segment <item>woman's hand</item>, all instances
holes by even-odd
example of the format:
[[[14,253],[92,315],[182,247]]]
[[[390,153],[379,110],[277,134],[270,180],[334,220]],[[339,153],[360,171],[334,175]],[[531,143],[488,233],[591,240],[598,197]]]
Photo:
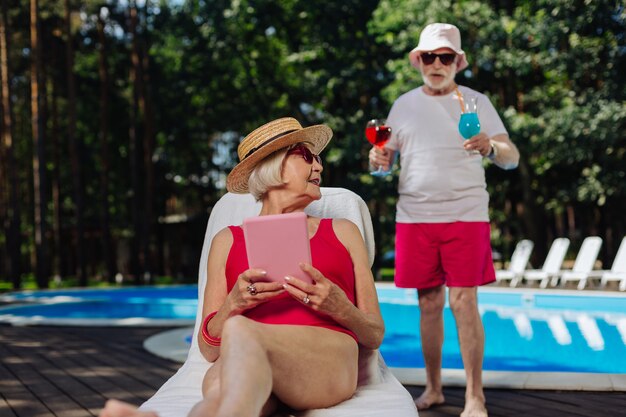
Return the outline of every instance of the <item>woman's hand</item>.
[[[287,282],[284,286],[285,289],[291,296],[314,310],[324,313],[332,317],[339,315],[348,306],[352,306],[344,291],[331,281],[322,275],[322,273],[308,263],[303,263],[300,265],[302,270],[312,277],[314,284],[309,284],[297,278],[289,276],[285,278]]]
[[[227,301],[231,306],[232,310],[232,314],[239,314],[273,298],[284,292],[284,288],[280,282],[259,281],[265,278],[266,272],[259,269],[248,269],[239,275],[236,283],[228,295]]]

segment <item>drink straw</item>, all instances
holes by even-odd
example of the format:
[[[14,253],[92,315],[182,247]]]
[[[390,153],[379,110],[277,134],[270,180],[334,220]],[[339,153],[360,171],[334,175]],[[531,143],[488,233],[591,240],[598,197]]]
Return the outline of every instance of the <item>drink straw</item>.
[[[460,92],[457,85],[456,87],[455,85],[455,90],[458,98],[459,100],[459,104],[461,108],[461,113],[465,113],[465,105],[463,96]]]

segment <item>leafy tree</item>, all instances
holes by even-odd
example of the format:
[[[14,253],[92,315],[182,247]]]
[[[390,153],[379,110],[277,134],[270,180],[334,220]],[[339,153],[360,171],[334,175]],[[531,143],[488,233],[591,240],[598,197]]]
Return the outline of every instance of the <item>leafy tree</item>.
[[[378,265],[382,254],[393,249],[396,180],[374,178],[366,172],[368,145],[362,132],[367,119],[385,116],[396,96],[420,84],[419,73],[408,64],[407,53],[416,45],[422,26],[433,21],[451,21],[460,27],[471,66],[457,80],[491,96],[522,154],[520,169],[509,173],[487,166],[495,245],[505,252],[521,237],[533,238],[541,261],[541,249],[557,234],[575,238],[597,233],[606,239],[606,259],[612,258],[617,241],[625,232],[624,160],[625,88],[624,6],[618,1],[517,1],[347,0],[342,2],[289,0],[140,1],[90,0],[78,3],[38,0],[40,71],[36,71],[37,48],[31,48],[29,0],[7,0],[4,5],[8,83],[12,110],[10,152],[15,168],[10,167],[7,122],[2,122],[1,182],[15,184],[13,197],[5,193],[0,197],[0,224],[7,225],[0,237],[0,274],[19,287],[20,269],[9,268],[8,253],[19,260],[26,275],[37,271],[35,249],[53,255],[54,273],[69,281],[77,271],[113,282],[116,271],[139,280],[145,273],[193,276],[199,253],[202,227],[211,206],[224,192],[225,175],[236,162],[236,147],[242,136],[265,121],[293,115],[305,125],[328,123],[336,134],[324,156],[323,184],[350,188],[368,201],[377,237]],[[30,75],[39,77],[38,123],[32,124]],[[34,172],[33,154],[45,162]],[[48,277],[43,268],[38,273],[42,287]],[[36,193],[34,179],[43,178]],[[35,206],[40,214],[35,222]]]

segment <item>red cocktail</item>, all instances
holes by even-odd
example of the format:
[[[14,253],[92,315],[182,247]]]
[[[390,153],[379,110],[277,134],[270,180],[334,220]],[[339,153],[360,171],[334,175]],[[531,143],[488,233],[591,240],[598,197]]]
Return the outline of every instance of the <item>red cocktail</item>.
[[[373,145],[381,149],[383,148],[390,138],[391,134],[391,127],[386,126],[386,119],[373,119],[368,121],[365,130],[365,134],[368,141]],[[372,175],[379,176],[389,175],[391,167],[387,171],[383,170],[382,166],[379,166],[377,170],[371,172]]]

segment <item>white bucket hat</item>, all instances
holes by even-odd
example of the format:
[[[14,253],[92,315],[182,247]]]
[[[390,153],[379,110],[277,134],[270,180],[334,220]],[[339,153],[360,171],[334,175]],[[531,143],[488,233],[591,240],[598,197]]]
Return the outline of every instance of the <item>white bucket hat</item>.
[[[436,50],[440,48],[450,48],[458,55],[457,68],[458,72],[466,68],[468,64],[465,53],[461,48],[461,38],[459,29],[455,25],[444,23],[433,23],[426,26],[421,32],[418,46],[409,53],[409,58],[411,63],[415,68],[419,69],[419,60],[422,53]]]

